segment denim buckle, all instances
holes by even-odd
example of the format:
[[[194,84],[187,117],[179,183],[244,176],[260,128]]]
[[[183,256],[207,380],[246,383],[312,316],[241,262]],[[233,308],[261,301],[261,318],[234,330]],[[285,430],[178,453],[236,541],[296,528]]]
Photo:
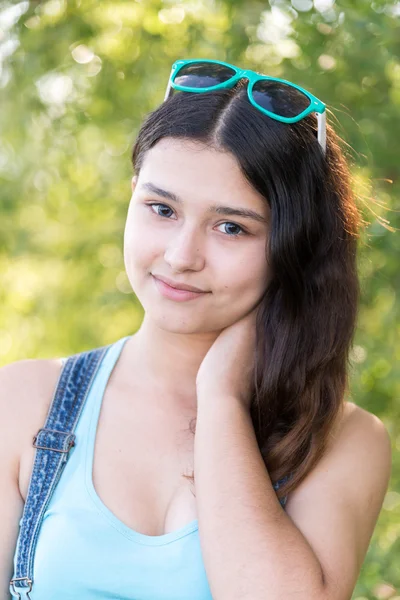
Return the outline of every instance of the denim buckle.
[[[67,432],[65,432],[43,428],[41,428],[38,432],[33,439],[33,446],[40,449],[51,450],[62,453],[68,453],[73,446],[75,446],[75,439],[76,439],[75,435]],[[52,433],[56,433],[60,434],[64,436],[70,437],[68,444],[68,449],[66,450],[61,449],[52,447],[42,446],[37,445],[37,439],[41,431]]]
[[[13,591],[17,596],[18,600],[21,600],[22,597],[19,591],[15,588],[14,583],[15,581],[19,581],[26,580],[28,585],[29,585],[29,589],[27,590],[26,595],[24,592],[24,597],[28,598],[28,600],[29,600],[29,593],[32,589],[32,585],[33,581],[27,577],[22,577],[20,578],[13,578],[10,582],[10,586],[12,586]],[[23,587],[24,591],[26,590]]]

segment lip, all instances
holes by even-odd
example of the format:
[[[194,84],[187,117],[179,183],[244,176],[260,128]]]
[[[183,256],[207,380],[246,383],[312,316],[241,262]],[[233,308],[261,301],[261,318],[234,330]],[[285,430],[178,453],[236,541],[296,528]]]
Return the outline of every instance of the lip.
[[[162,276],[157,275],[153,275],[153,277],[163,282],[168,285],[168,286],[178,290],[182,290],[194,292],[199,293],[206,293],[205,291],[197,287],[179,283]]]
[[[160,279],[159,279],[153,275],[152,276],[157,289],[161,295],[171,300],[179,302],[185,302],[191,300],[197,299],[208,294],[207,292],[193,292],[195,291],[177,289],[169,285]]]

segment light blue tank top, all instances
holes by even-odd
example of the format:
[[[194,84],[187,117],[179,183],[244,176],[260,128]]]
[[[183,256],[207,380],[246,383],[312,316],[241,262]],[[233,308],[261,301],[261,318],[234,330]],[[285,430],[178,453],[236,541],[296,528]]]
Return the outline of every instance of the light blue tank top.
[[[75,432],[78,443],[72,449],[61,478],[48,504],[39,533],[34,560],[34,584],[30,597],[34,600],[212,600],[201,553],[197,519],[177,530],[160,536],[150,536],[134,531],[117,518],[103,503],[94,489],[92,473],[95,438],[102,400],[109,377],[129,335],[110,346],[102,361],[87,398]]]
[[[29,596],[33,600],[212,600],[201,552],[197,519],[175,531],[158,536],[150,536],[134,531],[117,518],[104,504],[95,491],[92,476],[95,439],[102,401],[107,383],[124,345],[130,335],[110,345],[104,355],[90,388],[75,430],[77,443],[71,450],[60,479],[48,503],[38,535],[33,564],[33,588]],[[277,481],[273,487],[277,490],[281,483]],[[14,556],[14,570],[16,566],[17,552]],[[286,497],[280,501],[284,506]]]

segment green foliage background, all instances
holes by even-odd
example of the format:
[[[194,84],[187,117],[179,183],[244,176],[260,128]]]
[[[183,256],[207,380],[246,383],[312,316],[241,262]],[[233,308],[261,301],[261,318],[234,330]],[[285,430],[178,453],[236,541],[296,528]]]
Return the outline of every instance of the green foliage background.
[[[0,2],[0,365],[26,358],[63,356],[110,343],[137,330],[143,312],[130,287],[123,267],[123,232],[130,194],[130,150],[143,117],[162,102],[171,64],[178,58],[201,57],[216,58],[297,82],[325,101],[329,109],[328,118],[348,145],[348,154],[363,215],[369,224],[361,239],[359,264],[363,295],[352,362],[352,400],[383,420],[392,436],[394,460],[391,484],[352,600],[400,599],[400,516],[399,343],[399,242],[400,68],[400,2],[357,0],[269,0],[193,0],[89,1],[5,2]]]

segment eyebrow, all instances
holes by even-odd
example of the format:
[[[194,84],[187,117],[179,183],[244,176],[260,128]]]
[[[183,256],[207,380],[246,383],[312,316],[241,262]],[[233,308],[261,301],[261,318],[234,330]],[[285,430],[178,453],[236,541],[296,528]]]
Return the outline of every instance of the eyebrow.
[[[236,208],[225,206],[218,204],[213,204],[208,208],[208,212],[213,212],[230,216],[238,216],[254,220],[264,224],[267,223],[267,219],[257,212],[251,209],[243,208]],[[150,182],[145,183],[140,187],[157,195],[180,204],[183,204],[183,200],[178,196],[175,193],[162,189]]]

